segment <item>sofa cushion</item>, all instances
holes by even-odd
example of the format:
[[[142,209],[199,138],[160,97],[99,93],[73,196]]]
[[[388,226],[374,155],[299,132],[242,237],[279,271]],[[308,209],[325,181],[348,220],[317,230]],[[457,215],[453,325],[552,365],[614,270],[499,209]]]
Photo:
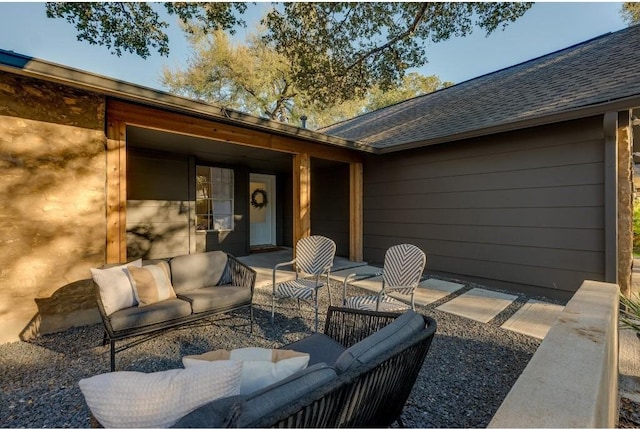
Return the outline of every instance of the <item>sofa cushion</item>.
[[[237,423],[238,427],[245,427],[263,416],[289,404],[299,398],[313,391],[337,378],[337,375],[334,369],[322,363],[304,369],[279,382],[253,393],[247,396],[243,402],[243,411]]]
[[[218,285],[227,264],[227,254],[221,251],[213,251],[209,252],[178,256],[170,260],[172,282],[175,292],[178,294],[205,287],[214,286]]]
[[[126,273],[127,267],[141,267],[143,262],[139,259],[126,264],[121,264],[102,269],[91,268],[91,272],[93,280],[98,286],[100,297],[107,316],[119,310],[137,305],[130,280]]]
[[[120,310],[112,314],[109,318],[112,326],[115,331],[119,331],[131,328],[136,328],[191,315],[191,307],[189,302],[179,299],[174,298],[146,306],[140,307],[132,307]]]
[[[170,268],[167,262],[162,261],[154,264],[145,265],[144,267],[127,267],[127,271],[133,287],[135,297],[139,306],[146,306],[166,299],[177,298],[172,286],[170,278]]]
[[[345,350],[338,358],[335,364],[335,368],[338,373],[341,373],[362,364],[367,363],[384,353],[391,350],[425,328],[425,322],[422,316],[410,309],[388,325]]]
[[[240,389],[240,394],[249,394],[283,379],[307,367],[310,355],[291,350],[273,349],[254,347],[249,347],[230,350],[216,350],[202,354],[182,357],[182,361],[185,368],[196,365],[205,365],[213,361],[226,360],[238,361],[243,363],[242,375]]]
[[[310,359],[308,365],[311,366],[320,363],[324,363],[332,367],[334,366],[337,359],[346,349],[346,348],[327,335],[319,333],[315,333],[300,340],[283,346],[282,349],[295,351],[310,354]]]
[[[184,293],[179,293],[178,297],[191,303],[194,314],[216,309],[222,310],[234,307],[242,303],[251,303],[251,288],[228,286],[218,286],[216,287],[206,287],[189,291]]]
[[[241,366],[238,362],[228,361],[220,361],[208,365],[184,369],[175,369],[151,373],[124,371],[101,374],[79,381],[79,386],[92,413],[104,427],[168,427],[193,410],[215,399],[226,396],[237,395],[240,382]]]
[[[174,427],[218,427],[227,426],[228,423],[232,423],[237,427],[253,426],[253,422],[278,409],[289,404],[299,398],[336,379],[336,372],[325,364],[318,364],[307,368],[292,375],[278,382],[237,400],[226,398],[214,401],[195,410],[178,421]],[[235,422],[229,422],[227,417],[221,422],[216,421],[224,412],[226,407],[227,414],[235,412],[234,408],[240,410],[241,414]]]
[[[230,410],[236,405],[242,402],[246,395],[234,395],[214,400],[200,407],[183,417],[171,427],[180,428],[222,428],[229,427]]]

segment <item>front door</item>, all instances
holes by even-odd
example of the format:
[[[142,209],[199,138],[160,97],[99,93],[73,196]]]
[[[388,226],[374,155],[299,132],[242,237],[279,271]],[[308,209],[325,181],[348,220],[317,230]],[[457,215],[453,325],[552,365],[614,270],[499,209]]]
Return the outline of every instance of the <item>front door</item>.
[[[250,174],[250,188],[249,190],[250,202],[249,208],[250,212],[250,247],[276,246],[276,216],[275,203],[276,199],[275,190],[276,179],[274,175],[256,174]]]

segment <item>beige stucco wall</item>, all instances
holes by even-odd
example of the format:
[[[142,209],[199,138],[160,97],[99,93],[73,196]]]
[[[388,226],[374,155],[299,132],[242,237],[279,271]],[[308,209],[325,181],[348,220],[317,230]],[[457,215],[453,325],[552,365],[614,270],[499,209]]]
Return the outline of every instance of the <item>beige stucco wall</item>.
[[[0,329],[0,343],[98,321],[91,283],[83,280],[90,277],[89,268],[103,263],[105,249],[105,97],[63,86],[0,72],[0,196]]]

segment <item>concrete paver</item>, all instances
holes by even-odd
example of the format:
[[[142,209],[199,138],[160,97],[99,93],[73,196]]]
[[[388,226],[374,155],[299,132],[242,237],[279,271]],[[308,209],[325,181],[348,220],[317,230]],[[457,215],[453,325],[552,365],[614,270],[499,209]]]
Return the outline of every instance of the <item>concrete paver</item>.
[[[474,288],[438,307],[436,309],[481,322],[487,323],[512,303],[517,297],[513,295],[503,293],[479,288]]]
[[[464,287],[464,285],[431,278],[421,282],[415,292],[415,303],[423,305],[427,305],[444,298]]]
[[[540,339],[543,339],[564,308],[564,306],[531,299],[501,326],[503,328]]]

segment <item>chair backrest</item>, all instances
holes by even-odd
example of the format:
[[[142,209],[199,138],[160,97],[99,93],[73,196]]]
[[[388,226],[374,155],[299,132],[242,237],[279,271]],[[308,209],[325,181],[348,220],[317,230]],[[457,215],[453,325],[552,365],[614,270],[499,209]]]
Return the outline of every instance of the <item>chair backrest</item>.
[[[332,265],[336,249],[336,245],[334,241],[326,237],[318,235],[306,237],[299,240],[296,245],[296,265],[298,270],[310,274],[316,275],[322,273],[325,268]]]
[[[426,263],[426,256],[422,250],[415,246],[410,244],[401,244],[390,247],[385,254],[383,272],[383,278],[385,286],[392,287],[407,286],[407,288],[398,290],[398,292],[408,294],[412,292],[418,284],[422,276]]]

